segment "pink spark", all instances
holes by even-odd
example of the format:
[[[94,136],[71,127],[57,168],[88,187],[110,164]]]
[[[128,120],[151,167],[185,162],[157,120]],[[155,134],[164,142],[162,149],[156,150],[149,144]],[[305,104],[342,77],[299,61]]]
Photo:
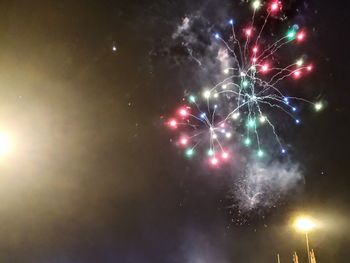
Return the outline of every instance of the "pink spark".
[[[301,76],[301,72],[302,71],[298,70],[293,73],[295,78],[299,78]]]
[[[189,112],[187,108],[185,107],[181,108],[180,108],[178,112],[180,115],[180,116],[185,117],[189,115]]]
[[[302,31],[296,34],[298,35],[296,37],[298,41],[299,42],[303,41],[305,38],[305,32]]]
[[[268,68],[270,68],[268,63],[264,63],[261,68],[261,71],[265,73],[270,69]]]
[[[189,141],[189,139],[188,138],[183,136],[183,137],[180,138],[179,143],[183,146],[184,146],[188,145]]]
[[[246,36],[249,37],[252,35],[252,28],[247,28],[245,31]]]
[[[229,154],[226,152],[222,152],[222,159],[227,160],[229,158]]]
[[[210,160],[210,164],[213,166],[217,166],[219,164],[219,160],[215,157],[212,157]]]
[[[275,1],[271,3],[270,6],[270,11],[273,12],[277,12],[280,8],[281,10],[282,5],[281,7],[281,2],[277,1]]]
[[[168,121],[168,124],[170,128],[175,129],[177,128],[178,124],[176,120],[174,119],[172,119]]]

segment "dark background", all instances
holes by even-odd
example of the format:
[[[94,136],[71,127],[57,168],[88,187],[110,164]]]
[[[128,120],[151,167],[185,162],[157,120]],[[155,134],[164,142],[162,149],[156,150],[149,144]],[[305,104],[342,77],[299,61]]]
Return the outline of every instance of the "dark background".
[[[185,70],[187,65],[167,65],[166,61],[171,61],[172,53],[155,52],[166,44],[183,17],[200,9],[215,12],[214,6],[231,8],[231,1],[79,1],[0,1],[0,127],[12,127],[18,136],[17,149],[9,161],[1,163],[0,186],[0,261],[5,262],[75,262],[187,262],[196,263],[219,262],[274,262],[276,253],[280,252],[283,262],[291,262],[292,251],[297,251],[303,261],[305,253],[303,236],[296,234],[287,227],[291,215],[296,211],[309,211],[328,223],[327,227],[312,234],[310,240],[320,262],[349,262],[349,168],[350,133],[349,120],[349,16],[345,1],[291,1],[292,7],[303,9],[307,3],[306,21],[315,29],[309,46],[316,65],[315,74],[306,82],[313,90],[317,89],[328,105],[321,114],[303,111],[303,126],[291,130],[295,156],[301,164],[306,178],[304,189],[296,196],[280,203],[276,209],[246,216],[245,224],[233,224],[238,217],[229,213],[223,206],[225,180],[216,176],[201,175],[196,164],[184,160],[178,150],[169,143],[169,135],[162,125],[161,116],[170,112],[182,97],[186,82],[177,75],[180,67]],[[114,44],[118,47],[118,52],[111,52]]]

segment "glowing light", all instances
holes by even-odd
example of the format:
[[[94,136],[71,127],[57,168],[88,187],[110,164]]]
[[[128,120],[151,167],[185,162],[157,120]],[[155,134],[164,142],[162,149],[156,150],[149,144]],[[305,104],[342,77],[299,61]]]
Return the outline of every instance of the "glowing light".
[[[215,157],[212,157],[210,160],[211,165],[213,166],[217,166],[219,164],[219,160]]]
[[[297,111],[297,108],[296,107],[292,107],[292,111],[295,112]]]
[[[299,42],[303,41],[305,38],[305,34],[302,30],[301,32],[297,33],[296,37],[298,41]]]
[[[191,103],[195,103],[196,101],[196,97],[194,95],[190,95],[189,98],[189,102]]]
[[[259,150],[257,154],[259,156],[257,157],[261,157],[260,158],[264,156],[264,152],[261,150]]]
[[[228,137],[228,139],[232,137],[232,133],[231,132],[227,132],[225,135],[227,139]]]
[[[230,21],[229,19],[229,24],[232,25],[234,24],[234,20],[232,18]]]
[[[189,115],[188,109],[186,108],[180,108],[179,111],[178,110],[180,116],[185,117]]]
[[[253,63],[256,63],[257,62],[257,58],[255,57],[253,57],[252,60]],[[252,68],[253,70],[253,67]],[[255,68],[254,67],[254,69],[255,69]]]
[[[290,40],[294,40],[296,36],[296,32],[293,30],[289,30],[287,33],[287,38]]]
[[[239,118],[240,114],[241,113],[237,112],[233,114],[232,115],[232,119],[237,120]]]
[[[186,150],[185,153],[187,157],[192,157],[194,154],[194,149],[190,148]]]
[[[179,141],[179,142],[182,146],[186,146],[189,142],[189,138],[185,137],[181,137]]]
[[[117,51],[117,47],[115,45],[112,47],[112,51],[115,52]]]
[[[312,71],[313,67],[314,66],[310,65],[308,67],[307,65],[307,70],[310,71]]]
[[[269,64],[266,63],[262,65],[261,70],[262,72],[266,73],[269,69]]]
[[[286,150],[285,149],[281,149],[281,153],[284,154],[286,153]]]
[[[220,37],[221,36],[217,33],[214,35],[216,39],[219,39]]]
[[[279,1],[275,1],[271,3],[269,7],[270,11],[272,12],[276,12],[281,9],[281,3]]]
[[[168,121],[168,125],[169,127],[174,129],[177,128],[178,124],[176,120],[174,119],[172,119]]]
[[[254,128],[256,125],[256,123],[254,119],[249,119],[247,123],[247,126],[250,128]]]
[[[244,141],[244,143],[247,147],[248,146],[251,144],[251,139],[250,138],[246,138]]]
[[[2,157],[8,154],[13,148],[13,142],[12,138],[8,134],[1,132],[0,133],[0,157]]]
[[[322,102],[319,102],[315,104],[314,107],[316,111],[321,111],[323,109],[323,105]]]
[[[260,120],[261,123],[265,123],[267,119],[265,116],[261,116],[259,120]]]
[[[261,6],[261,2],[257,0],[253,2],[252,5],[253,9],[257,9]]]
[[[240,76],[243,77],[247,76],[246,75],[246,73],[242,71],[241,73],[240,71]]]
[[[296,119],[295,122],[296,124],[300,124],[300,120],[298,119]]]
[[[214,151],[211,149],[209,149],[207,153],[209,157],[210,156],[213,156],[214,155]]]
[[[309,217],[305,216],[304,216],[297,218],[294,223],[295,228],[299,231],[307,233],[313,230],[316,226],[316,225],[313,219]]]
[[[223,86],[222,84],[222,89],[225,89],[223,90],[227,89],[227,85],[225,83]]]
[[[204,91],[203,96],[204,98],[209,99],[211,95],[211,92],[209,90],[205,90],[207,91]]]
[[[212,136],[213,139],[217,139],[218,138],[217,134],[214,133]]]
[[[303,59],[299,59],[298,61],[297,59],[296,65],[299,67],[301,67],[304,63]]]
[[[295,72],[294,70],[293,76],[294,74],[294,78],[299,78],[301,75],[301,71],[300,70],[296,70]]]
[[[213,97],[216,98],[220,97],[219,96],[219,94],[218,93],[214,93]]]
[[[249,84],[250,83],[246,80],[245,79],[242,83],[243,87],[247,87]]]
[[[252,28],[247,28],[246,30],[245,28],[245,33],[247,37],[250,37],[251,36],[253,31]]]
[[[222,159],[227,160],[229,158],[229,154],[226,152],[222,152]]]
[[[258,47],[256,46],[254,46],[253,51],[255,53],[259,52],[258,51]]]
[[[229,69],[226,69],[222,72],[224,72],[224,74],[229,74]]]

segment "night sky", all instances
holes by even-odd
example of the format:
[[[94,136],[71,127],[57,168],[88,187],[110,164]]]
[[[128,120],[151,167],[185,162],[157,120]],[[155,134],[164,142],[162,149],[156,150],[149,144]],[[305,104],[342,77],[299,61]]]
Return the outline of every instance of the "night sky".
[[[230,173],[229,168],[220,173],[208,171],[197,160],[187,161],[180,150],[171,143],[173,136],[164,126],[164,118],[170,115],[189,89],[200,91],[203,83],[196,63],[172,36],[184,17],[199,13],[211,28],[197,34],[204,37],[195,48],[198,55],[205,51],[201,45],[211,44],[211,37],[204,34],[233,17],[242,18],[239,1],[218,0],[90,1],[21,1],[13,0],[0,2],[0,129],[10,130],[16,139],[16,149],[0,164],[0,262],[71,263],[115,262],[126,263],[226,263],[232,262],[253,263],[276,262],[276,254],[280,253],[282,262],[292,262],[292,252],[297,251],[301,262],[306,262],[304,237],[290,228],[290,219],[296,212],[308,212],[323,222],[325,226],[310,235],[311,247],[315,249],[318,262],[350,262],[350,231],[349,227],[350,205],[349,178],[350,120],[349,95],[349,16],[345,1],[284,1],[288,17],[304,24],[311,31],[305,49],[316,65],[313,75],[291,88],[301,90],[296,93],[311,99],[320,98],[327,102],[326,109],[317,114],[306,107],[301,108],[302,126],[291,125],[282,135],[291,145],[291,159],[298,163],[304,179],[289,193],[270,207],[239,213],[238,208],[229,209],[227,196]]]

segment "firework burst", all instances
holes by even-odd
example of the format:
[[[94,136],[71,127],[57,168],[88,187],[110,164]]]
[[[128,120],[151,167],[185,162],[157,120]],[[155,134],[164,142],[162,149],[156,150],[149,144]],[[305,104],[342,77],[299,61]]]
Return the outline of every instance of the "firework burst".
[[[313,64],[301,57],[282,67],[277,54],[283,47],[298,45],[305,41],[307,36],[306,30],[296,25],[287,28],[284,34],[270,43],[264,36],[269,19],[275,19],[282,16],[283,6],[280,1],[271,1],[264,4],[259,1],[253,1],[251,5],[253,13],[250,22],[245,26],[236,28],[234,20],[229,20],[228,25],[231,32],[228,41],[217,32],[213,36],[220,48],[218,58],[223,61],[229,61],[222,70],[222,79],[214,86],[206,89],[200,94],[188,94],[174,116],[165,123],[179,133],[177,145],[183,148],[188,159],[194,157],[197,153],[206,155],[205,160],[211,167],[218,167],[224,163],[228,163],[235,155],[233,143],[249,148],[257,158],[265,158],[267,146],[263,144],[260,135],[262,130],[268,130],[275,140],[279,152],[283,155],[288,152],[276,129],[273,116],[277,111],[285,114],[293,122],[297,125],[302,124],[297,115],[298,110],[295,104],[299,101],[311,104],[317,112],[323,108],[322,102],[312,102],[303,98],[286,96],[283,91],[281,83],[288,81],[296,81],[313,71]],[[264,15],[263,23],[256,22],[258,16]]]

